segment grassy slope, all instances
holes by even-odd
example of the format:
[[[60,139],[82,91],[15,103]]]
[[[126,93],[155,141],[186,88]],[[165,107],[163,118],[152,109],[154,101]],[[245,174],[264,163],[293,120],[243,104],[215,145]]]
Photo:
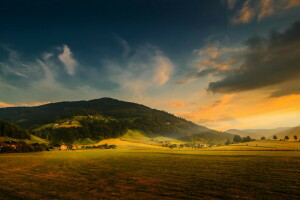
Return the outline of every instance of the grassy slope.
[[[46,140],[31,134],[30,137],[31,135],[31,141],[38,143],[46,143],[44,144],[50,143]]]
[[[98,150],[90,151],[85,151],[48,152],[17,154],[4,154],[0,156],[0,199],[59,199],[88,199],[105,199],[150,199],[190,199],[270,199],[275,200],[284,199],[299,199],[299,177],[295,175],[300,173],[300,152],[229,152],[195,151],[127,150]]]
[[[65,120],[61,120],[55,123],[51,123],[43,125],[35,129],[36,130],[41,130],[47,128],[64,128],[77,127],[81,127],[80,121],[79,123],[78,121],[73,119],[69,120],[70,119],[63,119]]]
[[[157,137],[153,138],[147,137],[143,131],[139,130],[128,130],[126,134],[119,138],[105,139],[107,140],[100,141],[97,145],[105,144],[106,143],[110,145],[111,144],[115,144],[117,145],[119,149],[164,149],[166,148],[162,148],[162,143],[157,142],[160,141],[169,141],[172,143],[178,143],[176,144],[185,143],[182,141],[166,137]]]
[[[128,130],[127,133],[120,138],[116,138],[108,139],[101,141],[98,143],[97,144],[99,145],[107,143],[108,145],[113,144],[117,145],[119,149],[162,149],[161,144],[160,144],[156,142],[150,141],[152,139],[146,136],[145,136],[144,132],[139,130]]]
[[[278,139],[283,139],[286,137],[284,136],[289,136],[290,140],[290,141],[294,141],[294,138],[295,134],[298,138],[299,141],[300,137],[300,126],[296,127],[294,127],[287,130],[281,132],[277,134]]]
[[[32,135],[30,135],[31,139],[32,140],[24,139],[26,140],[22,139],[18,139],[9,137],[0,137],[0,141],[7,141],[11,140],[18,141],[24,141],[28,144],[37,143],[42,143],[46,144],[49,142],[45,140],[36,136]]]

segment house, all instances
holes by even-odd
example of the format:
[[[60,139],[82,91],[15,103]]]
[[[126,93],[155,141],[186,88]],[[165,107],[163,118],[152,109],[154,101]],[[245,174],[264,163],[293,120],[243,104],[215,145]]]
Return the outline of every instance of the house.
[[[68,146],[67,146],[63,144],[63,145],[60,146],[59,150],[67,150],[68,148]]]
[[[59,150],[61,145],[56,144],[54,145],[49,149],[58,150]]]
[[[69,145],[68,148],[70,150],[75,150],[79,148],[75,145]]]
[[[9,141],[4,141],[5,146],[9,146],[14,149],[18,148],[17,147],[18,142],[11,140]]]

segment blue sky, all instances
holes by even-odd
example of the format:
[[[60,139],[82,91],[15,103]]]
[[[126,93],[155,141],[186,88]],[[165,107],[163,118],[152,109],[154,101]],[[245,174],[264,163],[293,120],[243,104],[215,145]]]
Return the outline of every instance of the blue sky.
[[[222,130],[233,127],[240,128],[262,127],[266,128],[278,126],[298,126],[299,108],[298,104],[300,89],[297,82],[300,72],[297,56],[299,37],[297,37],[300,17],[300,0],[221,0],[201,1],[197,0],[181,1],[177,0],[151,1],[142,0],[122,1],[65,1],[47,0],[39,1],[3,0],[0,4],[0,107],[27,105],[35,105],[51,102],[100,98],[105,96],[144,104],[151,107],[168,111],[203,125]],[[296,53],[283,56],[286,50]],[[261,124],[261,118],[269,119]],[[272,58],[277,52],[280,56]]]

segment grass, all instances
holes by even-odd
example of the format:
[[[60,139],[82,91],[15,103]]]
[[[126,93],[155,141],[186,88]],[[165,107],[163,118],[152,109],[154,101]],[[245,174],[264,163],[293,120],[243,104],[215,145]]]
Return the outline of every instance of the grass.
[[[74,143],[76,145],[92,145],[97,143],[97,141],[95,140],[93,140],[89,138],[83,138],[85,139],[81,139]]]
[[[222,146],[218,147],[208,148],[208,150],[239,150],[243,151],[254,150],[268,150],[266,151],[275,150],[273,151],[280,150],[300,150],[300,142],[296,141],[285,141],[263,140],[258,140],[260,141],[255,141],[244,143],[233,144],[226,146]]]
[[[8,137],[0,137],[0,141],[7,141],[11,140],[18,141],[23,141],[27,143],[27,144],[38,143],[43,143],[47,144],[49,142],[45,140],[36,136],[32,135],[30,135],[31,139],[32,140],[27,139],[23,140],[25,139],[19,139]]]
[[[31,137],[31,141],[33,141],[35,143],[42,143],[46,144],[50,143],[46,140],[31,134],[30,137]]]
[[[270,199],[274,200],[281,199],[299,199],[300,195],[299,187],[300,161],[300,152],[243,151],[190,151],[156,150],[87,150],[81,151],[47,152],[18,154],[0,154],[0,199],[78,199],[180,199]]]
[[[118,146],[119,149],[166,149],[168,148],[162,147],[162,143],[157,142],[160,141],[170,141],[173,143],[182,143],[184,142],[174,139],[165,137],[161,137],[151,138],[147,136],[146,135],[143,131],[139,130],[131,130],[129,129],[122,137],[118,138],[106,139],[101,141],[94,145],[101,145],[106,143],[110,145],[110,144],[114,144]]]
[[[73,118],[67,119],[63,119],[56,121],[58,122],[46,124],[39,127],[34,130],[38,130],[37,131],[48,128],[63,128],[78,127],[82,127],[81,123],[79,121],[84,119],[101,120],[105,121],[106,123],[110,121],[119,121],[116,119],[111,117],[95,116],[89,116],[91,117],[85,116],[74,116]]]

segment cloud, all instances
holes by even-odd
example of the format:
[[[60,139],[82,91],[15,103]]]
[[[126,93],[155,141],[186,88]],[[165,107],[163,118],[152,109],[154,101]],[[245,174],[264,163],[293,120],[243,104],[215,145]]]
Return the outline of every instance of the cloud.
[[[141,97],[145,94],[145,90],[153,88],[157,88],[161,87],[166,84],[169,80],[172,74],[174,66],[170,60],[156,47],[151,45],[147,45],[134,49],[133,48],[131,55],[125,59],[117,59],[105,60],[104,63],[108,71],[108,76],[112,82],[119,84],[127,93],[137,97]]]
[[[282,121],[281,124],[288,122],[290,113],[294,113],[297,112],[300,116],[300,107],[299,103],[300,99],[300,95],[289,95],[276,98],[269,98],[269,92],[265,90],[263,91],[249,91],[241,93],[227,94],[220,96],[216,96],[214,101],[210,100],[207,104],[199,103],[197,107],[190,110],[183,111],[178,115],[184,118],[206,126],[224,130],[232,128],[233,126],[237,128],[254,127],[276,127],[281,116]]]
[[[22,54],[11,48],[3,47],[0,50],[4,50],[6,56],[1,57],[0,66],[0,91],[1,97],[0,102],[8,102],[12,105],[31,105],[31,102],[42,102],[68,100],[76,100],[96,98],[103,96],[111,96],[106,93],[117,86],[108,80],[104,71],[100,69],[85,66],[84,70],[80,68],[77,68],[78,73],[71,76],[66,76],[66,72],[62,68],[61,59],[68,61],[68,53],[71,57],[71,53],[66,46],[66,47],[63,53],[57,54],[58,47],[49,52],[43,52],[33,57],[27,57],[24,59]]]
[[[0,108],[7,107],[11,107],[15,106],[15,105],[3,102],[0,102]]]
[[[250,5],[252,1],[251,0],[247,0],[243,5],[242,7],[231,20],[231,21],[233,24],[246,23],[250,21],[251,21],[255,14],[254,8]]]
[[[181,100],[175,100],[170,102],[170,106],[174,108],[182,108],[186,106],[185,102]]]
[[[286,9],[287,9],[295,7],[300,6],[300,1],[298,0],[282,0],[286,2],[285,10]]]
[[[28,78],[27,71],[28,73],[27,67],[25,64],[20,61],[20,56],[18,52],[7,46],[2,46],[2,49],[8,53],[8,57],[6,61],[2,62],[0,62],[0,70],[3,74],[26,78],[27,76]]]
[[[225,78],[214,82],[210,82],[209,85],[208,90],[214,93],[220,93],[237,92],[261,88],[268,86],[275,86],[281,88],[281,84],[293,80],[299,80],[300,76],[300,69],[299,65],[300,61],[300,48],[299,50],[300,42],[300,22],[297,22],[284,32],[280,33],[276,31],[271,31],[269,38],[256,36],[249,39],[246,43],[248,47],[246,54],[242,57],[243,63],[238,68],[219,73]]]
[[[115,36],[116,39],[123,48],[123,57],[125,57],[125,58],[129,56],[132,51],[131,47],[130,46],[127,41],[120,37],[116,35]]]
[[[159,86],[163,85],[170,79],[170,75],[171,75],[173,69],[173,65],[170,60],[166,57],[161,55],[154,57],[156,63],[155,64],[155,68],[153,80],[156,84],[157,82]]]
[[[259,2],[260,11],[258,13],[258,21],[259,21],[266,17],[267,16],[272,15],[275,11],[274,5],[275,1],[273,0],[263,0]]]
[[[255,19],[258,21],[260,21],[265,18],[269,16],[280,14],[284,12],[285,10],[290,9],[294,7],[300,6],[300,1],[298,0],[246,0],[239,9],[236,10],[234,14],[231,18],[231,23],[234,24],[238,24],[247,23]],[[229,0],[227,4],[228,4],[228,8],[231,10],[236,4],[236,3]]]
[[[221,73],[219,72],[227,71],[233,68],[239,64],[237,59],[235,57],[239,56],[245,49],[244,47],[223,47],[218,43],[215,42],[211,44],[208,44],[202,48],[194,50],[196,57],[194,61],[192,61],[192,69],[188,70],[188,71],[185,77],[181,79],[176,82],[178,84],[185,84],[191,82],[200,78],[203,78],[210,75],[216,75]]]
[[[70,49],[67,45],[64,45],[63,48],[63,52],[58,56],[60,61],[63,63],[66,69],[66,72],[70,75],[74,75],[75,73],[76,66],[78,65],[77,61],[74,59],[72,53]]]

